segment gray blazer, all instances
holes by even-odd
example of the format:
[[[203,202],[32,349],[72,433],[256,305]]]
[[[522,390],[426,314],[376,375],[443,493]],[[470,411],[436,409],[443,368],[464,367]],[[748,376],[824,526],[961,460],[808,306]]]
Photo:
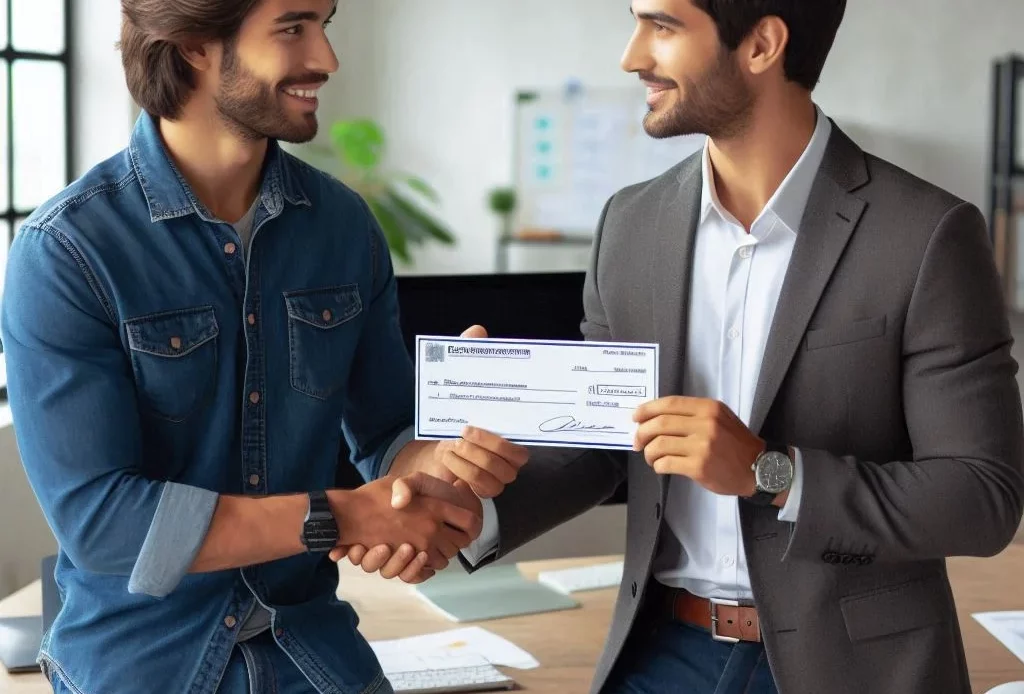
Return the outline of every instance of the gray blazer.
[[[768,656],[781,694],[935,694],[971,692],[968,674],[944,557],[994,555],[1007,546],[1021,522],[1024,491],[1022,408],[1005,307],[984,220],[977,208],[861,150],[835,126],[801,226],[766,347],[750,425],[758,434],[803,448],[804,492],[796,524],[778,521],[776,508],[760,509],[740,501],[742,534]],[[661,396],[681,393],[693,242],[699,211],[702,172],[698,153],[658,178],[617,192],[604,208],[585,285],[582,331],[586,339],[661,343]],[[499,557],[606,499],[628,477],[628,528],[624,575],[606,645],[590,690],[598,693],[620,654],[651,579],[651,563],[665,530],[662,518],[668,481],[651,470],[641,455],[535,448],[530,463],[496,501],[500,530]]]

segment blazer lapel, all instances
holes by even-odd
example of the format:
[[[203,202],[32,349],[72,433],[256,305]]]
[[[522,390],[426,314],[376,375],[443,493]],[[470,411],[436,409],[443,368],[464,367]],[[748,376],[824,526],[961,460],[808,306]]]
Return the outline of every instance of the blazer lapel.
[[[652,274],[648,280],[651,291],[650,303],[656,338],[661,348],[659,397],[680,394],[682,390],[686,348],[689,301],[694,243],[700,212],[702,181],[700,152],[685,162],[671,188],[663,194],[656,219],[652,248],[648,249],[652,256]]]
[[[822,295],[866,206],[866,202],[850,193],[870,180],[863,153],[833,122],[833,132],[822,165],[812,189],[797,237],[766,345],[751,413],[750,430],[759,432],[790,366]]]

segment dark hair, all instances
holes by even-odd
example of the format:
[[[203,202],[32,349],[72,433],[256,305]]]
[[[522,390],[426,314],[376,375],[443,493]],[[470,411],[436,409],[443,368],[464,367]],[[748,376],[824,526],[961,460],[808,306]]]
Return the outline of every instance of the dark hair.
[[[693,0],[696,6],[712,17],[718,28],[721,40],[729,50],[735,50],[763,18],[777,15],[787,26],[790,34],[784,64],[786,78],[812,91],[817,84],[845,12],[846,0]]]
[[[180,52],[185,45],[216,41],[230,42],[237,34],[246,16],[262,0],[121,0],[122,20],[120,46],[127,85],[132,96],[140,107],[155,117],[173,119],[179,116],[195,85],[195,72]]]

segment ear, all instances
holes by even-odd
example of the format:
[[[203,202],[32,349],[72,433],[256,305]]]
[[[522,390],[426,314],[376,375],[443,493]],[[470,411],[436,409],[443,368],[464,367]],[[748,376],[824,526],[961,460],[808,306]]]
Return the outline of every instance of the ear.
[[[198,72],[205,72],[210,70],[214,63],[213,44],[185,44],[178,49],[183,58],[192,68]]]
[[[752,75],[761,75],[767,73],[776,66],[782,66],[789,38],[789,29],[785,22],[777,16],[769,16],[763,18],[754,28],[744,43],[742,55],[746,58],[747,66]]]

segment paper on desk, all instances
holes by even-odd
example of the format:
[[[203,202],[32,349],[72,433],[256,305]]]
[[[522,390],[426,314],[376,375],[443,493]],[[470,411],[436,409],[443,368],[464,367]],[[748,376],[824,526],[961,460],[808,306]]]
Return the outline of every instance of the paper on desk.
[[[370,642],[381,663],[385,672],[393,672],[474,666],[488,663],[520,669],[533,669],[539,667],[538,661],[525,651],[512,643],[480,627],[469,627],[408,638]],[[388,668],[403,668],[398,670]]]
[[[1024,611],[1004,611],[1000,612],[973,613],[972,617],[984,627],[1019,659],[1024,663]]]

